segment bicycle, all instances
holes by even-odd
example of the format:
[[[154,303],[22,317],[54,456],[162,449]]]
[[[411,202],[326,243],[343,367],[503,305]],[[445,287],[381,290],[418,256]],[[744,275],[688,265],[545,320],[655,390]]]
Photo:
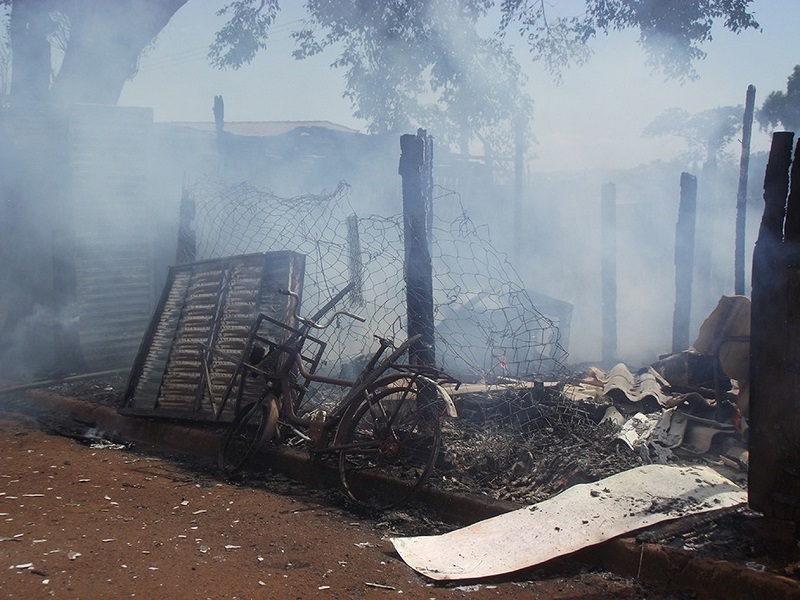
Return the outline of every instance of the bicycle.
[[[414,496],[433,470],[441,443],[441,419],[443,415],[456,416],[455,405],[442,384],[460,385],[458,381],[433,368],[397,363],[418,335],[395,347],[391,340],[377,336],[379,347],[355,379],[316,374],[326,344],[309,334],[313,329],[325,330],[341,315],[364,322],[363,318],[345,311],[336,311],[323,326],[315,321],[344,296],[342,292],[312,318],[297,315],[298,295],[291,291],[281,291],[294,300],[294,317],[300,327],[292,327],[262,314],[258,316],[223,400],[223,406],[231,394],[236,393],[236,415],[225,433],[218,456],[218,466],[228,478],[241,471],[264,440],[286,441],[286,435],[277,435],[279,430],[291,431],[302,438],[314,459],[325,454],[337,454],[341,487],[350,501],[363,508],[384,510],[404,505]],[[297,414],[311,383],[327,384],[349,390],[328,413]],[[247,392],[247,381],[257,378],[261,386],[259,393]],[[314,342],[317,351],[304,351],[307,342]]]

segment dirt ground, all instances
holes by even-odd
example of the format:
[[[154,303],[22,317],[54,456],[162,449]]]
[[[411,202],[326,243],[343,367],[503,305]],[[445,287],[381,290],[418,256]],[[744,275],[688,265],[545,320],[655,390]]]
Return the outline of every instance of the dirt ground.
[[[576,599],[679,598],[642,586],[634,581],[566,561],[500,580],[472,585],[435,585],[412,571],[395,553],[388,536],[418,532],[420,519],[402,512],[378,521],[350,513],[327,494],[276,478],[255,480],[239,486],[221,481],[209,465],[177,456],[144,454],[131,449],[93,448],[70,438],[45,434],[34,420],[24,417],[0,419],[0,596],[12,598],[64,597],[227,598],[378,598],[402,594],[403,598],[507,598]]]

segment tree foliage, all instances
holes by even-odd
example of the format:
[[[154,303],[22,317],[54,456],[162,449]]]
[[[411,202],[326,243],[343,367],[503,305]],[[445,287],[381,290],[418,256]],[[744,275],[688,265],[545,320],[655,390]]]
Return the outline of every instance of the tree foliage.
[[[639,42],[647,54],[649,63],[656,71],[680,80],[697,77],[693,64],[707,56],[700,46],[704,43],[712,40],[712,26],[720,20],[725,28],[736,33],[749,28],[757,28],[758,24],[749,9],[751,0],[585,0],[585,11],[577,16],[549,18],[547,0],[502,0],[502,29],[506,30],[513,24],[518,24],[520,34],[525,37],[535,58],[543,59],[551,72],[557,74],[572,61],[583,61],[589,56],[588,42],[599,33],[632,29],[639,30]]]
[[[298,45],[294,56],[301,59],[332,49],[339,51],[331,66],[345,70],[345,97],[351,101],[355,116],[365,119],[372,132],[396,131],[436,118],[437,130],[444,125],[449,137],[476,135],[519,121],[519,115],[529,118],[532,101],[523,91],[525,80],[509,46],[509,32],[515,30],[526,41],[533,58],[542,61],[557,79],[567,65],[587,61],[591,54],[591,40],[599,34],[626,29],[638,29],[640,42],[653,68],[669,77],[688,79],[696,77],[694,64],[706,56],[700,45],[711,40],[715,23],[735,33],[758,25],[749,9],[753,0],[584,0],[579,15],[553,15],[553,6],[546,0],[388,0],[380,3],[367,0],[305,0],[307,18],[294,35]],[[219,35],[212,48],[212,59],[217,66],[238,67],[242,62],[226,61],[220,52],[223,43],[235,47],[234,39]],[[500,14],[495,35],[483,36],[477,32],[489,16]],[[239,5],[264,7],[264,1],[243,0]],[[252,58],[251,51],[232,54]]]
[[[694,64],[705,56],[700,46],[711,39],[715,23],[735,32],[758,26],[749,9],[753,0],[583,0],[576,15],[553,15],[554,5],[544,0],[305,0],[306,19],[294,33],[297,59],[313,56],[329,49],[338,53],[331,66],[345,71],[344,96],[352,102],[355,115],[365,119],[371,132],[397,131],[435,119],[441,135],[452,138],[484,137],[491,131],[508,130],[528,121],[532,102],[524,91],[524,76],[511,48],[509,33],[516,29],[536,60],[542,60],[557,78],[566,65],[587,60],[591,54],[591,40],[601,33],[634,28],[652,66],[669,77],[694,78]],[[10,9],[10,32],[13,61],[12,94],[68,102],[116,103],[125,81],[135,73],[140,54],[187,0],[121,0],[94,2],[77,0],[0,0],[0,5]],[[217,33],[209,51],[209,61],[218,68],[241,68],[267,47],[268,35],[279,11],[279,0],[229,0],[216,14],[228,19]],[[53,45],[60,46],[64,56],[57,71],[53,71]],[[480,33],[499,16],[494,34]]]
[[[279,10],[279,0],[237,0],[228,4],[216,12],[217,16],[231,16],[225,25],[216,33],[214,43],[210,46],[209,57],[212,65],[221,69],[238,68],[251,61],[260,50],[266,49],[266,44],[270,27],[273,23]]]
[[[786,92],[774,91],[768,95],[756,116],[759,125],[764,129],[774,128],[781,124],[788,130],[800,132],[800,65],[796,65],[787,80]]]
[[[437,135],[456,139],[467,132],[471,135],[489,130],[514,117],[530,111],[531,99],[522,91],[524,80],[520,67],[509,48],[498,39],[482,37],[477,30],[477,23],[492,4],[484,0],[461,0],[370,2],[355,0],[309,0],[306,4],[309,17],[294,36],[298,44],[295,57],[300,59],[315,55],[331,46],[341,50],[331,66],[344,70],[346,87],[343,95],[352,101],[355,116],[365,119],[371,132],[379,133],[403,130],[418,124],[437,122]]]
[[[646,127],[643,133],[646,137],[673,136],[683,140],[688,145],[687,159],[716,163],[726,147],[741,129],[743,106],[721,106],[693,114],[681,108],[672,108],[663,112]]]

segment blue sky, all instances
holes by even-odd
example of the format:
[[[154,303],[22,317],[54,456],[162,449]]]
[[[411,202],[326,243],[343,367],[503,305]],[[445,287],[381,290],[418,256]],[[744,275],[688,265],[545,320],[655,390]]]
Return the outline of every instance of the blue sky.
[[[794,65],[800,63],[800,53],[796,52],[796,32],[800,22],[799,0],[757,0],[751,5],[763,29],[735,35],[723,30],[716,31],[713,41],[704,46],[708,58],[697,64],[699,80],[681,84],[650,72],[634,31],[616,32],[593,40],[594,55],[588,64],[566,70],[560,86],[526,55],[522,40],[509,39],[519,47],[519,57],[530,79],[530,92],[534,99],[535,158],[530,165],[535,172],[569,168],[626,168],[657,159],[669,159],[681,150],[679,143],[641,138],[641,131],[656,116],[671,106],[695,112],[723,105],[743,104],[748,83],[757,86],[757,106],[772,90],[785,89],[786,80]],[[238,71],[217,72],[207,64],[207,47],[223,20],[214,16],[216,2],[191,0],[175,16],[142,62],[139,74],[125,86],[120,104],[153,107],[156,121],[212,121],[213,96],[224,95],[227,121],[329,120],[358,129],[365,125],[352,117],[350,103],[342,98],[342,74],[328,67],[334,56],[330,54],[299,62],[290,57],[294,44],[288,33],[303,15],[300,1],[286,2],[274,29],[268,50]],[[552,10],[566,12],[582,4],[577,0],[551,0]],[[755,131],[754,149],[766,149],[769,139],[766,133]]]

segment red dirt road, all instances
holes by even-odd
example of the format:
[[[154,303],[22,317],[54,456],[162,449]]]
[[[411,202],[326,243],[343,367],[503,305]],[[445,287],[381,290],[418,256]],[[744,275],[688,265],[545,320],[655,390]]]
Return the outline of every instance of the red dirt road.
[[[637,583],[603,573],[568,574],[564,576],[536,575],[467,587],[433,585],[402,562],[386,537],[394,534],[389,525],[361,518],[330,502],[325,494],[290,484],[277,483],[272,491],[268,481],[256,487],[235,486],[220,481],[210,469],[168,457],[156,457],[125,450],[92,448],[68,438],[45,434],[32,419],[0,420],[0,597],[19,598],[67,597],[220,598],[373,598],[398,596],[415,599],[468,598],[671,598],[640,587]]]

